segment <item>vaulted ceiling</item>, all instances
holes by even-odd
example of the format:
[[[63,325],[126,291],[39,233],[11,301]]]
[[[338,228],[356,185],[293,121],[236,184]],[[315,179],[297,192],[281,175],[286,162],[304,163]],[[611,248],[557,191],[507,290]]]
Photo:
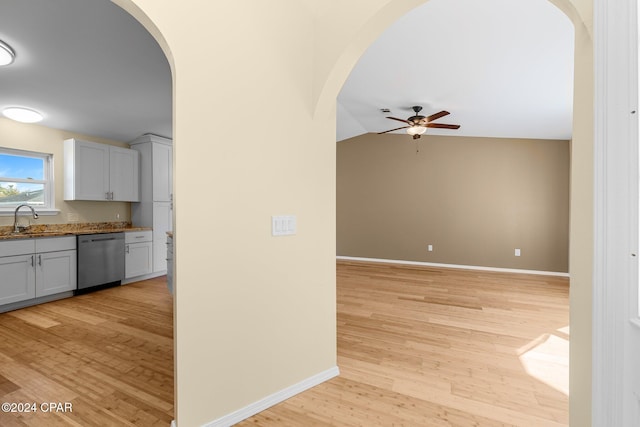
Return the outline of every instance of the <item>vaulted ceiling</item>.
[[[573,26],[567,17],[547,0],[430,0],[396,22],[367,50],[349,77],[338,98],[337,139],[341,140],[367,132],[379,132],[398,127],[401,123],[386,119],[386,115],[405,118],[411,115],[410,106],[421,105],[425,115],[447,109],[451,114],[437,122],[461,124],[457,131],[429,129],[429,133],[450,135],[564,139],[571,138],[573,75]],[[0,38],[17,52],[13,65],[0,69],[0,108],[23,105],[44,113],[43,125],[126,142],[146,132],[170,137],[172,133],[171,73],[165,56],[155,41],[137,21],[109,0],[2,0],[0,19]],[[381,113],[382,108],[389,108],[392,113]]]
[[[399,127],[402,123],[384,118],[389,115],[405,119],[412,115],[411,106],[421,105],[425,116],[443,110],[452,113],[434,122],[460,124],[460,130],[428,129],[427,134],[492,137],[556,139],[570,139],[572,130],[574,29],[570,20],[548,0],[430,0],[393,24],[370,46],[351,73],[338,98],[337,140],[341,140],[367,132],[380,132]],[[384,108],[390,109],[391,113],[380,112]]]

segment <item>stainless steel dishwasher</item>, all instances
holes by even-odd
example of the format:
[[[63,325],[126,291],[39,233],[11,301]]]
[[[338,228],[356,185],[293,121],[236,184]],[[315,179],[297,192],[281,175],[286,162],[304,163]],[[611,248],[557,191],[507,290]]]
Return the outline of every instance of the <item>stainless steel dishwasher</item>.
[[[94,290],[104,285],[119,285],[125,276],[125,237],[124,233],[102,233],[100,234],[78,235],[77,240],[78,292],[90,290]]]

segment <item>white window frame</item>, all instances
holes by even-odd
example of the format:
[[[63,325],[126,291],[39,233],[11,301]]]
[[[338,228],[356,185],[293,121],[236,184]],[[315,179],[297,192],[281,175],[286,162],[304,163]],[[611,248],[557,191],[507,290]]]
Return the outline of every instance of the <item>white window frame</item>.
[[[36,210],[39,215],[57,215],[60,211],[55,208],[55,191],[54,168],[54,163],[53,154],[8,148],[4,147],[0,147],[0,154],[5,154],[15,156],[38,158],[43,159],[43,180],[33,180],[21,179],[10,177],[1,177],[0,182],[6,182],[4,178],[10,178],[11,182],[30,183],[35,183],[44,184],[43,196],[44,200],[44,206],[35,206]],[[10,207],[0,207],[0,216],[5,216],[14,215],[15,209],[18,205]]]

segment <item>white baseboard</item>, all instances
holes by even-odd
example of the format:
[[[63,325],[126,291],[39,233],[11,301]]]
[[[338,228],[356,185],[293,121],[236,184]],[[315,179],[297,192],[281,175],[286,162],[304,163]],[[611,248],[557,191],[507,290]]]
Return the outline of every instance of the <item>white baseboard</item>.
[[[434,263],[412,261],[394,260],[371,258],[340,256],[335,256],[337,260],[356,261],[378,263],[398,264],[405,265],[411,265],[429,267],[436,267],[458,269],[474,270],[511,273],[527,274],[553,276],[565,277],[569,277],[569,273],[518,269],[502,268],[479,266],[473,266],[452,264]]]
[[[203,427],[228,427],[238,423],[260,412],[269,408],[313,387],[339,375],[339,368],[336,366],[306,379],[298,383],[277,392],[247,406],[211,422],[203,425]]]
[[[144,275],[122,280],[121,283],[123,285],[136,282],[166,275],[166,270],[156,272]]]

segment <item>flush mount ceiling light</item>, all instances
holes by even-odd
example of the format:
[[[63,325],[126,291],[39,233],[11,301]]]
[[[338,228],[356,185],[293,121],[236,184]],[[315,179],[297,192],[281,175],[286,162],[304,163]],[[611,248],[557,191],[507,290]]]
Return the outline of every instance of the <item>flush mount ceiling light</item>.
[[[2,41],[0,39],[0,66],[3,66],[11,64],[14,60],[15,57],[15,53],[11,47]]]
[[[8,107],[4,109],[3,108],[2,113],[4,116],[13,120],[25,123],[34,123],[39,122],[43,119],[43,115],[37,111],[21,107]]]

